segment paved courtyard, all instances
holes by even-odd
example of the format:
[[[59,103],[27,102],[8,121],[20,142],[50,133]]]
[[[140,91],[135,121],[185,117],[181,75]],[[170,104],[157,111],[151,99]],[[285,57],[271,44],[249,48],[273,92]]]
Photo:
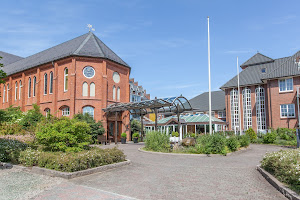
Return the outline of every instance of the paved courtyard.
[[[137,151],[143,144],[129,144],[118,146],[123,149],[128,158],[132,161],[131,165],[108,171],[87,176],[76,178],[69,181],[65,180],[58,182],[56,178],[56,185],[50,187],[45,191],[40,193],[32,199],[129,199],[133,198],[140,199],[231,199],[287,199],[275,189],[256,171],[255,166],[258,165],[263,155],[267,152],[280,150],[281,148],[276,146],[258,145],[253,145],[246,151],[237,152],[232,155],[224,157],[203,157],[183,155],[163,155],[146,153]],[[114,147],[112,145],[105,147]]]

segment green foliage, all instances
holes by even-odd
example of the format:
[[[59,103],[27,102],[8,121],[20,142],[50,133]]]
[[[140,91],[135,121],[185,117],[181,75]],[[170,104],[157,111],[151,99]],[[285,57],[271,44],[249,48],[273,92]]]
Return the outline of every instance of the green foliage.
[[[37,143],[44,146],[44,150],[57,151],[61,151],[66,152],[71,151],[75,152],[80,151],[87,147],[87,146],[91,141],[90,130],[90,126],[86,122],[82,122],[77,120],[71,120],[67,118],[55,119],[53,123],[43,123],[39,124],[37,130],[36,135],[36,139]]]
[[[11,106],[4,110],[1,110],[1,117],[0,122],[12,123],[16,123],[20,121],[23,116],[22,111],[21,112],[20,107],[13,107]]]
[[[105,130],[101,121],[96,122],[93,118],[92,116],[87,113],[83,114],[81,113],[79,113],[74,115],[73,119],[77,119],[76,120],[85,122],[89,125],[91,129],[90,134],[92,136],[92,140],[95,142],[97,140],[97,136],[99,135],[103,135],[105,131]]]
[[[276,133],[277,131],[277,135],[281,138],[280,139],[291,141],[295,139],[296,139],[296,129],[281,128],[277,128]]]
[[[275,132],[273,131],[271,132],[266,133],[263,137],[263,143],[267,144],[271,144],[275,142],[273,141],[275,141],[277,136]]]
[[[179,133],[178,132],[174,132],[173,130],[172,135],[172,137],[179,137]]]
[[[38,122],[39,122],[44,118],[45,118],[41,112],[40,111],[40,107],[38,105],[34,104],[33,105],[33,109],[30,110],[24,113],[24,115],[19,122],[19,123],[25,130],[29,130],[33,131],[35,128]]]
[[[6,73],[4,72],[2,68],[4,67],[2,63],[0,63],[0,83],[4,83],[3,79],[6,77]],[[0,61],[2,58],[3,57],[0,57]]]
[[[16,123],[4,123],[0,124],[0,135],[24,135],[25,133],[25,132],[22,126]]]
[[[27,145],[17,140],[8,139],[4,139],[0,138],[0,162],[5,162],[18,163],[19,156],[21,151],[25,150],[27,147]]]
[[[190,136],[191,137],[196,138],[196,134],[195,133],[191,133]]]
[[[234,136],[235,134],[235,132],[233,131],[225,131],[224,134],[225,132],[225,136]]]
[[[242,136],[238,136],[238,139],[241,147],[245,147],[249,146],[250,142],[250,139],[248,135],[240,135]]]
[[[233,137],[229,137],[226,142],[226,144],[230,151],[236,151],[239,147],[240,146],[239,141],[236,136],[231,136]]]
[[[126,133],[122,133],[121,136],[123,138],[127,138],[127,134]]]
[[[131,119],[131,131],[135,133],[136,132],[140,132],[141,130],[141,122],[137,120],[133,119],[132,121]]]
[[[169,136],[164,133],[162,133],[158,131],[151,131],[146,134],[145,144],[145,148],[148,150],[154,151],[169,152],[170,150],[170,140]]]
[[[125,160],[125,156],[123,152],[117,148],[107,149],[93,148],[88,151],[61,153],[63,152],[45,152],[29,148],[21,153],[19,160],[20,163],[26,166],[37,166],[64,172],[73,172],[83,170],[100,166],[114,163],[121,162]]]
[[[198,136],[196,147],[197,148],[199,149],[199,152],[202,152],[206,154],[221,154],[225,155],[227,154],[226,145],[226,140],[225,136],[219,135],[203,135],[199,137]]]
[[[136,132],[131,136],[134,138],[139,138],[139,134],[140,133]]]
[[[248,128],[250,129],[246,130],[246,135],[248,135],[248,138],[249,136],[251,142],[255,141],[257,138],[257,136],[255,132],[252,128]]]
[[[290,185],[297,190],[300,191],[300,172],[299,174],[300,166],[300,149],[296,149],[292,150],[281,150],[278,152],[268,153],[266,154],[261,162],[261,166],[266,170],[271,173],[278,179],[283,182]]]

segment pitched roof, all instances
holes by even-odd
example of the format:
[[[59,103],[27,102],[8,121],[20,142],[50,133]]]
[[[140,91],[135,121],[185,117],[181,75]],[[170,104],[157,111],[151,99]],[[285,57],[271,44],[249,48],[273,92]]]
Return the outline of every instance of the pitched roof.
[[[250,66],[246,68],[239,73],[240,82],[240,86],[245,86],[258,84],[262,84],[264,82],[261,80],[265,79],[265,76],[283,64],[288,60],[290,59],[290,57],[287,57],[283,58],[275,59],[271,62],[260,64]],[[237,75],[235,76],[220,87],[221,89],[228,88],[237,87]],[[265,68],[266,73],[263,73],[261,69]]]
[[[208,111],[209,109],[209,93],[207,92],[205,92],[189,100],[190,103],[193,109],[199,111]],[[223,91],[213,91],[211,92],[212,106],[212,110],[225,110],[225,92]]]
[[[23,58],[12,54],[1,51],[0,52],[0,57],[2,57],[1,61],[0,59],[0,63],[1,63],[5,66],[20,60],[23,59]]]
[[[9,75],[43,64],[57,60],[63,58],[70,56],[82,56],[104,58],[113,61],[130,68],[128,64],[126,63],[117,55],[109,48],[96,36],[91,32],[85,34],[71,40],[65,42],[56,46],[50,48],[38,53],[11,64],[4,67],[4,71]]]
[[[241,65],[242,68],[246,66],[248,66],[260,64],[264,63],[273,62],[273,59],[270,58],[260,53],[257,53]]]

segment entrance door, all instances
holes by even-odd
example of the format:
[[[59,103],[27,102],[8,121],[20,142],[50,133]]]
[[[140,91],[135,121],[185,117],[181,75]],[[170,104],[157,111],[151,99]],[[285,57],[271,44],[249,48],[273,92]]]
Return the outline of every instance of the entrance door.
[[[109,137],[106,139],[112,139],[112,142],[116,141],[115,140],[115,123],[114,121],[112,122],[108,122],[108,128],[107,126],[108,133],[107,137]],[[121,140],[121,135],[122,127],[121,129],[122,125],[121,127],[122,124],[119,120],[117,123],[117,141],[120,142]]]

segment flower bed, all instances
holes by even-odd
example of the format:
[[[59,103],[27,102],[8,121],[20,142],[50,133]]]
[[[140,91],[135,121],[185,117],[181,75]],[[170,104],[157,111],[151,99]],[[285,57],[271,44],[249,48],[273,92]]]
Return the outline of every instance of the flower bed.
[[[296,149],[292,150],[282,150],[278,152],[268,153],[266,154],[261,162],[261,167],[267,171],[272,174],[280,181],[289,185],[291,189],[295,190],[299,195],[300,191],[300,149]]]

